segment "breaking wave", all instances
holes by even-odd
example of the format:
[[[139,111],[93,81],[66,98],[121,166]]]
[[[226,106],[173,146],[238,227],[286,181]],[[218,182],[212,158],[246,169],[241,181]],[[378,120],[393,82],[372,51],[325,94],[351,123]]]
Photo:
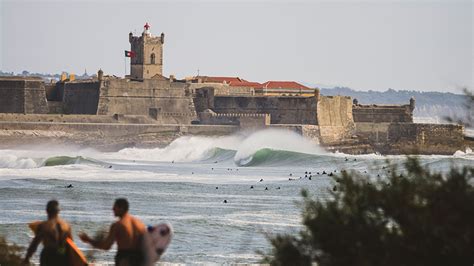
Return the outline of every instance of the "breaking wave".
[[[54,156],[56,157],[51,157],[46,159],[42,164],[42,166],[58,166],[62,165],[81,164],[94,164],[101,165],[106,164],[102,162],[91,158],[88,158],[80,156],[70,157],[72,156]]]
[[[37,158],[21,157],[14,155],[0,155],[0,168],[26,169],[42,167],[46,167],[66,165],[80,164],[101,165],[105,165],[106,163],[98,160],[81,156],[54,156],[46,158]]]
[[[275,129],[267,129],[251,133],[217,137],[185,136],[177,139],[164,148],[145,149],[135,148],[129,148],[123,149],[116,153],[111,153],[106,156],[110,159],[123,160],[163,161],[164,162],[202,162],[207,163],[230,162],[240,166],[251,166],[273,164],[302,162],[326,154],[318,145],[289,130]]]

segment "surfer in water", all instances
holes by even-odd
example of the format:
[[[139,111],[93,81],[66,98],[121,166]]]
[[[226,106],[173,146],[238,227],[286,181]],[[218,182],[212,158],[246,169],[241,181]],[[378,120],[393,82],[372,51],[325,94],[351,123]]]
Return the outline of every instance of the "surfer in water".
[[[101,241],[97,241],[91,238],[86,233],[80,233],[79,236],[83,242],[89,243],[91,245],[96,248],[107,250],[111,248],[114,242],[117,242],[117,253],[115,257],[115,265],[144,265],[145,259],[142,246],[144,235],[146,231],[146,226],[138,219],[132,216],[128,213],[129,205],[128,201],[124,198],[120,198],[115,200],[113,207],[114,215],[120,219],[111,225],[108,235]]]
[[[24,259],[24,264],[29,266],[29,260],[36,250],[39,244],[42,242],[44,246],[40,256],[40,265],[68,265],[66,249],[66,238],[69,237],[72,239],[71,229],[70,225],[63,220],[58,215],[60,210],[58,201],[52,200],[47,203],[46,210],[48,218],[47,220],[40,223],[36,232],[35,236],[27,249],[27,253]]]

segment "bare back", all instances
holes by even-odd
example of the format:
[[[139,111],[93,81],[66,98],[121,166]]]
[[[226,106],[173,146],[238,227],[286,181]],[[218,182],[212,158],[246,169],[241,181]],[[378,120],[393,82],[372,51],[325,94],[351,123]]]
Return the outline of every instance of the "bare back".
[[[49,219],[41,223],[38,227],[37,235],[40,237],[44,247],[47,248],[57,248],[64,236],[72,238],[71,229],[68,223],[58,217],[56,218]],[[58,227],[59,224],[59,229]]]
[[[145,225],[140,221],[136,218],[126,213],[119,221],[115,222],[112,226],[111,231],[114,232],[118,247],[119,250],[136,250],[141,248],[141,241],[143,236],[146,231]]]

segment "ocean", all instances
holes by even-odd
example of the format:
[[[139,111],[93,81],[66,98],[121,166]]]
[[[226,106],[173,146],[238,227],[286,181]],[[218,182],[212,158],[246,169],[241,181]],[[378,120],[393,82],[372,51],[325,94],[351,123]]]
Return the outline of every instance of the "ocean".
[[[292,132],[280,130],[263,130],[255,132],[244,132],[230,136],[203,137],[197,136],[182,136],[164,148],[126,148],[113,152],[99,152],[92,147],[56,146],[36,144],[20,146],[14,149],[0,151],[0,235],[6,236],[9,241],[26,247],[33,236],[26,223],[46,218],[45,205],[49,199],[59,199],[61,210],[60,215],[71,224],[76,243],[87,254],[92,253],[95,262],[104,264],[113,263],[116,246],[108,251],[94,251],[78,239],[77,233],[82,231],[92,235],[98,230],[107,229],[114,220],[112,206],[115,198],[124,197],[130,201],[130,213],[140,218],[147,226],[168,221],[174,228],[174,237],[161,262],[199,264],[221,264],[258,263],[262,257],[256,251],[266,252],[271,248],[267,238],[279,233],[294,233],[301,229],[301,190],[306,189],[315,197],[323,201],[331,199],[330,189],[335,185],[334,180],[321,172],[337,174],[342,170],[366,173],[376,180],[378,174],[383,178],[387,173],[384,167],[390,162],[401,167],[407,156],[385,156],[374,154],[356,156],[339,153],[327,153],[317,145]],[[451,167],[472,166],[474,162],[474,155],[471,150],[457,152],[451,156],[418,156],[422,164],[428,166],[432,171],[445,172]],[[38,261],[39,249],[31,261]]]

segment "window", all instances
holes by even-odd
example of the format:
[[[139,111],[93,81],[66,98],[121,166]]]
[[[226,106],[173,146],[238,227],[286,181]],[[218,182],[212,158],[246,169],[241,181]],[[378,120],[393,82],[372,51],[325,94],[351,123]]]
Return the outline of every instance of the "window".
[[[151,64],[155,64],[155,55],[153,52],[151,55]]]

